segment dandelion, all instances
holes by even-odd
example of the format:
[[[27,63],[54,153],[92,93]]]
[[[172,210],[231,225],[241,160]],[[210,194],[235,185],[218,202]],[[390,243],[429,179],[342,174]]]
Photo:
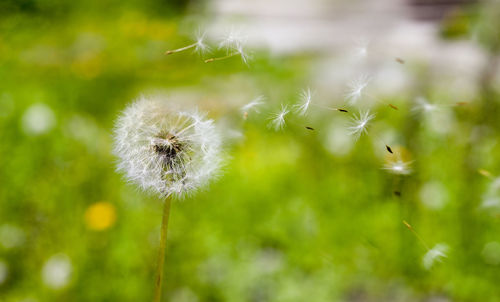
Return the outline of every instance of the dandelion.
[[[376,116],[373,114],[369,114],[371,113],[367,110],[368,111],[360,112],[358,116],[355,115],[352,117],[350,126],[348,128],[350,136],[351,135],[356,139],[354,140],[358,140],[363,133],[367,133],[367,129],[369,125],[369,122]]]
[[[143,189],[157,194],[165,199],[164,205],[155,288],[155,301],[161,301],[161,285],[163,273],[163,265],[167,236],[167,230],[172,196],[182,197],[196,190],[209,181],[220,168],[221,160],[221,139],[212,120],[206,119],[204,115],[197,112],[188,112],[176,110],[173,104],[163,101],[142,98],[127,107],[117,121],[115,131],[115,142],[114,151],[118,158],[118,170],[123,172],[128,180],[137,184]]]
[[[356,104],[358,100],[362,97],[364,91],[368,84],[370,80],[369,76],[363,75],[355,79],[348,84],[348,91],[346,94],[346,98],[349,104],[354,105],[352,104]]]
[[[249,112],[254,111],[254,112],[259,113],[259,107],[263,105],[264,103],[265,97],[261,95],[257,97],[250,102],[241,107],[241,112],[242,110],[245,120]]]
[[[300,94],[301,103],[294,105],[295,111],[300,114],[303,115],[305,115],[306,114],[311,102],[312,98],[312,93],[310,89],[308,87],[307,90],[303,90]]]
[[[165,55],[168,55],[184,51],[190,49],[194,48],[195,52],[198,52],[200,55],[210,51],[210,47],[206,44],[205,39],[205,33],[203,32],[199,32],[196,36],[196,42],[187,46],[173,50],[169,50],[165,52]]]
[[[423,256],[422,263],[424,267],[424,268],[428,270],[432,268],[436,262],[442,262],[443,258],[447,258],[448,251],[449,249],[448,245],[447,245],[443,243],[440,243],[435,245],[432,249],[428,250],[426,254]]]
[[[276,131],[282,130],[286,124],[285,117],[289,112],[288,106],[282,104],[281,106],[281,110],[278,112],[272,115],[271,120],[268,125],[268,127],[272,128]]]

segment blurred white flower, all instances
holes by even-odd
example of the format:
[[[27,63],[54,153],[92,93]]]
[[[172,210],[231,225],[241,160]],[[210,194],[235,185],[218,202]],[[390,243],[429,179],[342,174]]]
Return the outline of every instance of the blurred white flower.
[[[312,98],[312,93],[309,87],[307,89],[302,91],[300,94],[300,103],[295,105],[294,106],[296,112],[302,115],[304,115],[306,114],[311,102]]]
[[[327,149],[333,154],[340,157],[345,156],[350,153],[354,145],[354,141],[352,139],[349,135],[349,130],[344,127],[342,127],[341,123],[335,121],[329,126],[328,130],[325,144]]]
[[[26,134],[33,135],[40,135],[49,132],[55,125],[55,115],[50,107],[42,103],[38,103],[30,106],[24,113],[22,117],[22,123],[23,129]]]
[[[7,264],[2,260],[0,258],[0,285],[2,285],[7,279],[9,271]]]
[[[439,182],[435,181],[424,183],[420,189],[419,193],[420,201],[427,207],[431,209],[438,210],[443,208],[447,202],[448,194],[445,186]]]
[[[9,249],[17,247],[22,245],[25,241],[25,232],[20,228],[16,226],[8,224],[3,224],[0,228],[0,245],[4,247],[5,249]]]
[[[72,271],[72,265],[70,260],[68,256],[64,254],[56,254],[49,258],[45,263],[42,270],[42,279],[45,285],[53,289],[60,289],[65,287],[69,282],[71,277]]]
[[[423,258],[422,263],[425,269],[429,270],[433,267],[436,262],[442,262],[443,258],[447,258],[448,251],[449,249],[448,245],[447,245],[443,243],[438,243],[440,244],[437,244],[425,254]]]
[[[220,168],[222,159],[221,152],[221,138],[212,120],[206,119],[204,113],[177,111],[174,104],[164,101],[141,98],[127,107],[117,120],[114,135],[115,142],[114,151],[119,158],[118,170],[123,172],[129,181],[139,184],[141,188],[164,196],[175,194],[179,197],[186,193],[192,192],[208,182]]]
[[[411,173],[412,172],[411,167],[411,162],[407,162],[402,160],[403,159],[396,159],[398,160],[391,161],[385,164],[383,169],[384,169],[391,173],[399,175],[407,175]]]
[[[366,111],[362,112],[360,111],[358,115],[354,114],[352,118],[351,119],[350,125],[347,129],[349,130],[349,134],[353,136],[357,141],[363,133],[367,133],[367,129],[369,125],[369,123],[375,116],[374,114],[370,114],[369,110]]]
[[[282,104],[281,106],[281,110],[278,112],[272,115],[271,120],[268,125],[268,127],[272,128],[277,131],[282,130],[286,124],[285,117],[289,112],[287,105]]]
[[[357,102],[362,96],[364,91],[370,80],[370,79],[367,75],[363,75],[355,79],[348,84],[348,91],[345,96],[349,104],[353,105],[357,103]]]

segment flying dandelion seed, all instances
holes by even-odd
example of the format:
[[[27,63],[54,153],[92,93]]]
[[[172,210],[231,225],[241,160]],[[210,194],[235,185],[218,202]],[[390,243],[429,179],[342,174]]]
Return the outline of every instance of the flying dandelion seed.
[[[365,89],[369,83],[370,79],[367,75],[363,75],[355,79],[348,84],[348,91],[345,96],[349,104],[352,105],[356,104],[358,101],[363,95]]]
[[[437,244],[431,249],[423,256],[422,263],[425,269],[430,270],[436,263],[441,262],[442,262],[444,258],[447,258],[448,251],[449,249],[448,245],[447,245],[443,243],[438,243],[440,244]]]
[[[174,111],[175,106],[166,102],[149,100],[142,98],[127,107],[116,123],[114,152],[119,157],[118,170],[124,172],[128,180],[138,184],[143,189],[157,193],[164,197],[174,194],[179,197],[196,189],[208,182],[211,177],[218,171],[221,163],[220,151],[221,147],[220,137],[215,128],[213,121],[205,119],[203,114],[192,112]]]
[[[411,173],[412,172],[411,167],[411,162],[406,162],[400,159],[399,159],[385,164],[383,168],[384,169],[393,174],[402,175],[407,175]]]
[[[312,98],[312,93],[309,87],[305,90],[303,90],[300,94],[300,102],[301,103],[294,105],[295,112],[296,112],[301,115],[305,115],[306,114],[311,102]]]
[[[245,39],[239,30],[235,30],[234,28],[231,28],[225,35],[221,42],[219,44],[219,48],[222,49],[226,49],[226,51],[230,52],[231,50],[237,48],[239,44],[240,45],[244,43]]]
[[[350,135],[351,135],[356,139],[354,140],[358,140],[363,133],[367,133],[367,129],[369,125],[369,123],[375,116],[374,114],[370,114],[369,110],[363,112],[359,112],[359,115],[354,115],[351,119],[350,126],[346,129],[348,129]]]
[[[285,117],[289,112],[287,105],[281,105],[281,110],[278,112],[272,115],[271,120],[268,125],[268,127],[272,128],[276,131],[282,130],[286,124]]]
[[[211,58],[204,61],[206,63],[228,59],[235,56],[240,56],[243,63],[247,65],[250,59],[250,55],[244,50],[242,42],[238,42],[234,47],[229,50],[233,50],[226,55],[227,56],[217,57]]]
[[[416,102],[415,106],[413,106],[412,111],[418,113],[418,112],[422,113],[426,113],[435,112],[438,108],[438,106],[429,102],[424,98],[422,97],[418,97],[415,102]]]
[[[200,31],[196,36],[196,42],[187,46],[173,50],[169,50],[165,52],[165,55],[168,55],[180,52],[194,48],[195,52],[199,53],[201,55],[206,53],[210,51],[210,48],[206,42],[205,36],[205,32]]]
[[[248,116],[249,112],[261,113],[260,112],[259,107],[263,105],[264,103],[265,97],[261,95],[257,97],[250,102],[241,107],[241,111],[242,111],[245,118]]]

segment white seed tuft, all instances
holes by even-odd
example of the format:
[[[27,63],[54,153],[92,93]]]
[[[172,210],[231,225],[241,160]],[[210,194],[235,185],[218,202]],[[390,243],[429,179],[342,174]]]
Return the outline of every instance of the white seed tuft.
[[[300,94],[300,103],[295,105],[294,104],[294,108],[297,113],[301,115],[305,115],[306,114],[312,100],[312,93],[309,87],[305,90],[303,90]]]
[[[114,133],[115,142],[114,151],[118,158],[118,170],[123,172],[129,181],[139,184],[142,189],[159,194],[163,197],[173,195],[180,197],[197,189],[209,181],[212,176],[219,170],[221,163],[221,139],[212,120],[206,119],[204,115],[196,111],[192,112],[178,111],[173,104],[164,101],[141,98],[127,107],[117,121]]]
[[[358,140],[363,133],[367,133],[367,129],[369,125],[369,123],[375,116],[374,114],[370,114],[369,110],[362,112],[360,110],[359,115],[355,115],[351,118],[351,122],[349,128],[348,126],[349,134],[351,135],[356,139],[354,140]]]
[[[286,123],[285,118],[286,116],[289,112],[288,106],[283,104],[281,106],[281,110],[271,116],[271,120],[268,125],[268,127],[272,128],[276,131],[282,130],[284,127]]]
[[[368,84],[370,80],[370,79],[367,75],[363,75],[355,79],[348,84],[348,90],[345,96],[349,104],[352,105],[356,104],[358,101],[363,95],[364,91]]]
[[[425,254],[422,260],[422,265],[423,263],[424,268],[428,270],[432,268],[436,262],[442,262],[443,258],[447,258],[448,251],[449,249],[448,245],[447,245],[443,243],[438,243],[440,244],[437,244]]]

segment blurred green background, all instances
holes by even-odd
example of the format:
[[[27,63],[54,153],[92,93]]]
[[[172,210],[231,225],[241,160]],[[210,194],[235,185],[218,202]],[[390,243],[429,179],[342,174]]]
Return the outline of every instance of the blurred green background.
[[[162,207],[157,198],[138,191],[115,172],[115,159],[111,153],[113,124],[120,111],[139,94],[168,96],[175,102],[195,103],[220,123],[227,134],[227,163],[222,176],[209,187],[190,198],[174,202],[169,229],[164,286],[164,301],[183,302],[206,301],[500,301],[500,185],[495,175],[500,174],[500,147],[497,142],[500,129],[498,88],[490,68],[483,69],[477,77],[478,93],[463,106],[447,106],[454,122],[444,134],[436,129],[444,121],[429,124],[424,115],[411,113],[415,96],[438,96],[446,100],[447,91],[439,88],[439,78],[432,76],[432,68],[426,62],[406,62],[404,66],[415,84],[409,92],[382,101],[397,105],[397,111],[380,104],[373,131],[380,129],[380,137],[368,135],[338,153],[338,129],[349,115],[316,109],[307,118],[292,116],[285,130],[276,133],[267,127],[269,111],[279,108],[279,102],[296,99],[297,92],[307,85],[317,63],[315,53],[304,52],[276,56],[265,49],[255,49],[250,67],[235,58],[206,65],[199,56],[187,52],[165,57],[163,51],[192,43],[191,33],[210,18],[202,1],[82,1],[9,0],[0,2],[0,302],[77,301],[151,301]],[[479,5],[441,23],[443,38],[470,37],[469,24],[477,24],[478,43],[487,53],[488,67],[498,61],[498,32],[493,14]],[[384,129],[393,129],[392,147],[411,155],[413,173],[408,176],[391,175],[384,170]],[[238,107],[258,94],[267,95],[269,107],[244,119]],[[427,269],[421,263],[427,248],[440,243],[448,245],[447,256]],[[402,222],[410,223],[425,245]],[[324,100],[339,99],[343,96],[328,96]]]

